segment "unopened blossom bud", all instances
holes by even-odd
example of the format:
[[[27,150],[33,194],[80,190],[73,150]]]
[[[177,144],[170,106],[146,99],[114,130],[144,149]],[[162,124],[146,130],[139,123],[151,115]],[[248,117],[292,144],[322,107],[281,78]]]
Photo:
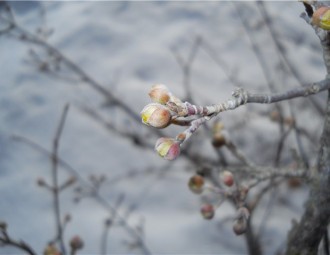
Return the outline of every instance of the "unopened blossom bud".
[[[161,84],[156,84],[155,86],[154,84],[149,92],[149,95],[153,102],[159,103],[165,105],[170,99],[170,93],[168,89],[165,85]]]
[[[226,143],[226,139],[224,135],[225,134],[219,133],[217,133],[213,135],[212,140],[212,145],[217,148],[224,146]]]
[[[48,244],[43,253],[45,255],[61,255],[60,251],[58,250],[54,244]]]
[[[74,236],[70,241],[70,246],[72,250],[78,250],[83,248],[84,244],[83,240],[78,236]]]
[[[229,171],[224,171],[222,174],[222,180],[225,185],[229,187],[231,187],[234,183],[234,179],[233,174]]]
[[[171,120],[171,115],[170,111],[166,106],[156,103],[153,103],[146,105],[143,109],[141,113],[142,122],[147,125],[152,126],[156,128],[164,128],[166,127],[170,124]]]
[[[203,217],[205,219],[209,220],[213,218],[215,213],[215,211],[213,205],[209,204],[204,204],[201,208],[201,210],[200,210]]]
[[[244,219],[239,219],[235,220],[233,227],[233,230],[236,235],[241,235],[245,233],[247,228],[247,221]]]
[[[200,175],[195,175],[191,177],[188,183],[188,186],[190,190],[194,193],[198,194],[202,193],[203,189],[204,182],[204,178]]]
[[[71,215],[70,214],[66,214],[64,217],[64,222],[66,223],[71,221]]]
[[[248,209],[244,207],[242,207],[238,209],[237,213],[237,217],[234,223],[233,227],[233,231],[234,231],[236,235],[240,235],[246,232],[247,226],[247,222],[250,214]]]
[[[162,137],[164,138],[159,138],[156,143],[155,148],[159,155],[165,159],[169,160],[173,160],[177,158],[179,156],[180,152],[180,145],[178,141],[172,138],[166,138]]]
[[[37,179],[37,185],[41,187],[43,187],[47,185],[44,179],[40,177]]]
[[[312,24],[321,28],[325,30],[330,30],[330,8],[325,6],[323,6],[319,8],[313,13],[312,20]]]
[[[0,228],[2,231],[6,231],[7,229],[7,223],[2,221],[0,221]]]

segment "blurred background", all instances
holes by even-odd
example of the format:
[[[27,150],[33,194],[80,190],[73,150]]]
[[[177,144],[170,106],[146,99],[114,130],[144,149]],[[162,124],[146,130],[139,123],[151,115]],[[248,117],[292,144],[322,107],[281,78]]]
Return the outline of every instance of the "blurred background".
[[[196,104],[205,105],[221,102],[229,98],[233,90],[238,86],[252,92],[265,93],[275,92],[323,79],[325,74],[320,46],[314,32],[299,15],[305,10],[299,2],[264,2],[261,6],[254,2],[35,2],[24,2],[9,2],[17,23],[23,30],[8,29],[8,14],[1,4],[0,37],[0,194],[0,219],[8,223],[8,230],[14,238],[25,240],[40,254],[55,234],[55,227],[52,196],[45,187],[40,187],[40,180],[51,183],[51,162],[48,154],[32,146],[30,141],[51,152],[53,141],[65,103],[70,104],[57,155],[73,168],[73,172],[60,163],[58,171],[60,183],[75,175],[78,181],[60,194],[62,216],[69,213],[72,219],[65,228],[64,237],[66,244],[72,236],[79,234],[86,244],[80,254],[98,254],[105,238],[108,253],[124,254],[141,252],[132,235],[124,228],[122,222],[115,222],[105,237],[104,233],[106,224],[111,214],[90,191],[90,185],[96,187],[99,196],[117,209],[131,229],[140,233],[149,249],[155,254],[190,254],[194,253],[243,254],[247,251],[244,237],[235,237],[231,223],[235,211],[231,204],[226,202],[219,207],[213,221],[204,221],[199,211],[203,198],[190,192],[187,185],[190,175],[206,167],[223,170],[223,158],[231,167],[239,164],[228,150],[215,151],[211,143],[212,133],[209,128],[201,128],[184,148],[187,154],[172,162],[161,159],[152,149],[159,135],[134,118],[150,100],[147,93],[153,84],[164,83],[178,97]],[[273,165],[281,135],[273,105],[250,105],[220,115],[220,119],[232,140],[251,161],[262,166]],[[299,219],[308,190],[302,185],[295,189],[286,183],[262,198],[254,219],[265,254],[273,254],[283,249],[292,218]],[[325,104],[325,93],[306,99],[295,99],[290,106],[283,102],[284,116],[293,116],[303,135],[301,140],[309,165],[314,165],[317,153],[318,141],[322,128],[322,110]],[[292,149],[297,148],[296,133],[291,131],[286,138],[277,166],[292,165]],[[103,86],[118,100],[113,100],[92,85],[93,81]],[[183,127],[170,127],[163,131],[168,136],[175,137]],[[53,50],[32,41],[29,33],[51,45]],[[17,250],[5,247],[0,249],[0,254],[16,254]],[[131,112],[127,112],[122,105],[130,106]],[[58,58],[57,50],[66,58]],[[84,71],[83,76],[74,66]]]

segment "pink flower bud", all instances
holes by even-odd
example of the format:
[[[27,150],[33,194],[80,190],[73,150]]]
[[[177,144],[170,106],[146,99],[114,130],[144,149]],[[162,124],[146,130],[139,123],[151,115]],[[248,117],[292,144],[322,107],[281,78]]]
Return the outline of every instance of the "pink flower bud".
[[[168,126],[170,124],[171,120],[171,114],[169,109],[163,105],[156,103],[153,103],[146,105],[143,109],[141,113],[142,122],[147,125],[152,126],[156,128],[164,128]]]
[[[155,86],[154,84],[149,92],[149,95],[152,101],[165,105],[170,99],[170,93],[168,89],[165,85],[161,84],[156,84]]]
[[[222,178],[223,182],[226,186],[230,187],[234,184],[234,180],[233,175],[230,171],[224,171],[222,175]]]
[[[201,208],[201,213],[204,219],[210,220],[211,219],[214,217],[215,211],[213,205],[209,204],[204,204]]]
[[[323,6],[319,8],[313,13],[312,20],[312,24],[316,26],[320,27],[325,30],[330,30],[330,8],[326,6]]]
[[[71,249],[75,251],[83,248],[84,244],[83,240],[78,236],[74,236],[70,241],[70,245]]]
[[[164,137],[158,139],[155,146],[155,150],[157,151],[159,155],[165,159],[169,160],[173,160],[177,158],[179,156],[180,152],[180,146],[179,142],[172,138],[164,138]]]
[[[188,183],[188,186],[190,190],[194,193],[198,194],[202,193],[203,189],[204,182],[204,178],[202,176],[198,175],[195,175],[191,177]]]

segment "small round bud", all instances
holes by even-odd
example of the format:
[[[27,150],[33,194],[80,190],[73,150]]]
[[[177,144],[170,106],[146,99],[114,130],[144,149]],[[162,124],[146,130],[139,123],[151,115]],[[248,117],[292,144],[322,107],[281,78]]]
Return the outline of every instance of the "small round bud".
[[[221,133],[217,133],[213,135],[212,141],[212,145],[217,148],[224,146],[226,144],[226,140],[225,136]]]
[[[186,134],[185,133],[181,133],[176,136],[176,140],[180,141],[178,142],[183,142],[186,138]]]
[[[250,215],[249,211],[248,209],[244,207],[240,207],[237,212],[236,220],[235,221],[233,227],[233,231],[234,231],[236,235],[240,235],[246,232],[247,226],[247,222]]]
[[[200,175],[195,175],[191,177],[188,183],[188,186],[191,191],[196,194],[201,194],[203,192],[204,178]]]
[[[67,184],[68,186],[74,184],[76,181],[77,180],[75,176],[71,176],[67,181]]]
[[[109,218],[105,220],[105,225],[106,227],[110,227],[113,223],[112,219]]]
[[[70,241],[70,246],[72,250],[78,250],[83,248],[84,244],[83,240],[78,236],[74,236]]]
[[[270,115],[270,119],[275,122],[281,121],[280,120],[280,113],[277,111],[275,110],[271,112]]]
[[[7,223],[2,221],[0,223],[0,228],[2,231],[6,231],[7,229]]]
[[[294,188],[298,188],[302,186],[302,180],[299,178],[291,177],[293,178],[288,179],[287,183],[288,183],[289,188],[296,189]]]
[[[165,85],[161,84],[156,84],[155,86],[154,84],[149,92],[149,95],[152,101],[165,105],[170,99],[170,93],[168,89]]]
[[[234,183],[234,179],[233,174],[229,171],[224,171],[222,174],[222,180],[225,185],[229,187],[231,187]]]
[[[147,125],[152,126],[156,128],[164,128],[166,127],[170,124],[171,120],[171,114],[169,109],[163,105],[156,103],[152,103],[147,105],[143,108],[143,109],[141,113],[142,123],[143,123]]]
[[[179,156],[180,152],[180,145],[178,141],[172,138],[164,138],[164,137],[158,139],[155,146],[155,150],[157,151],[160,156],[167,160],[173,160],[177,158]]]
[[[319,8],[313,13],[312,20],[312,24],[321,28],[325,30],[330,30],[330,8],[325,6],[323,6]]]
[[[204,219],[210,220],[214,217],[215,213],[215,211],[213,205],[209,204],[205,204],[201,207],[201,211],[200,209],[202,215]]]
[[[233,230],[236,235],[241,235],[245,233],[247,228],[247,221],[243,219],[239,219],[235,220],[233,227]]]
[[[60,251],[58,250],[54,244],[49,244],[45,249],[43,254],[46,255],[61,255]]]
[[[64,222],[66,223],[70,222],[72,217],[71,216],[68,212],[64,217]]]
[[[288,117],[284,119],[284,123],[289,126],[291,127],[294,126],[295,122],[296,121],[292,118],[290,117]]]
[[[46,186],[46,183],[44,179],[40,177],[37,179],[37,185],[40,187],[42,187]]]

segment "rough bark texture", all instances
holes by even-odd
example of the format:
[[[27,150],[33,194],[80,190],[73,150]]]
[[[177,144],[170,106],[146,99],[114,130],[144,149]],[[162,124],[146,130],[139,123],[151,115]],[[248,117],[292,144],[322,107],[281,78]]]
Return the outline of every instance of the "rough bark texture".
[[[330,91],[328,91],[328,97],[323,130],[320,143],[321,144],[318,157],[317,174],[316,172],[311,187],[310,195],[306,204],[306,208],[299,223],[294,223],[294,225],[289,233],[286,255],[308,255],[317,254],[319,245],[325,233],[330,222]],[[327,31],[316,31],[320,37],[323,50],[325,64],[327,71],[327,77],[329,77],[330,71],[330,37]],[[318,32],[324,33],[320,36]]]
[[[317,254],[319,243],[320,243],[330,221],[330,142],[330,98],[328,98],[324,128],[321,141],[321,148],[319,153],[318,172],[312,185],[309,199],[306,204],[306,209],[301,219],[299,224],[295,224],[289,234],[286,255],[306,255]]]

